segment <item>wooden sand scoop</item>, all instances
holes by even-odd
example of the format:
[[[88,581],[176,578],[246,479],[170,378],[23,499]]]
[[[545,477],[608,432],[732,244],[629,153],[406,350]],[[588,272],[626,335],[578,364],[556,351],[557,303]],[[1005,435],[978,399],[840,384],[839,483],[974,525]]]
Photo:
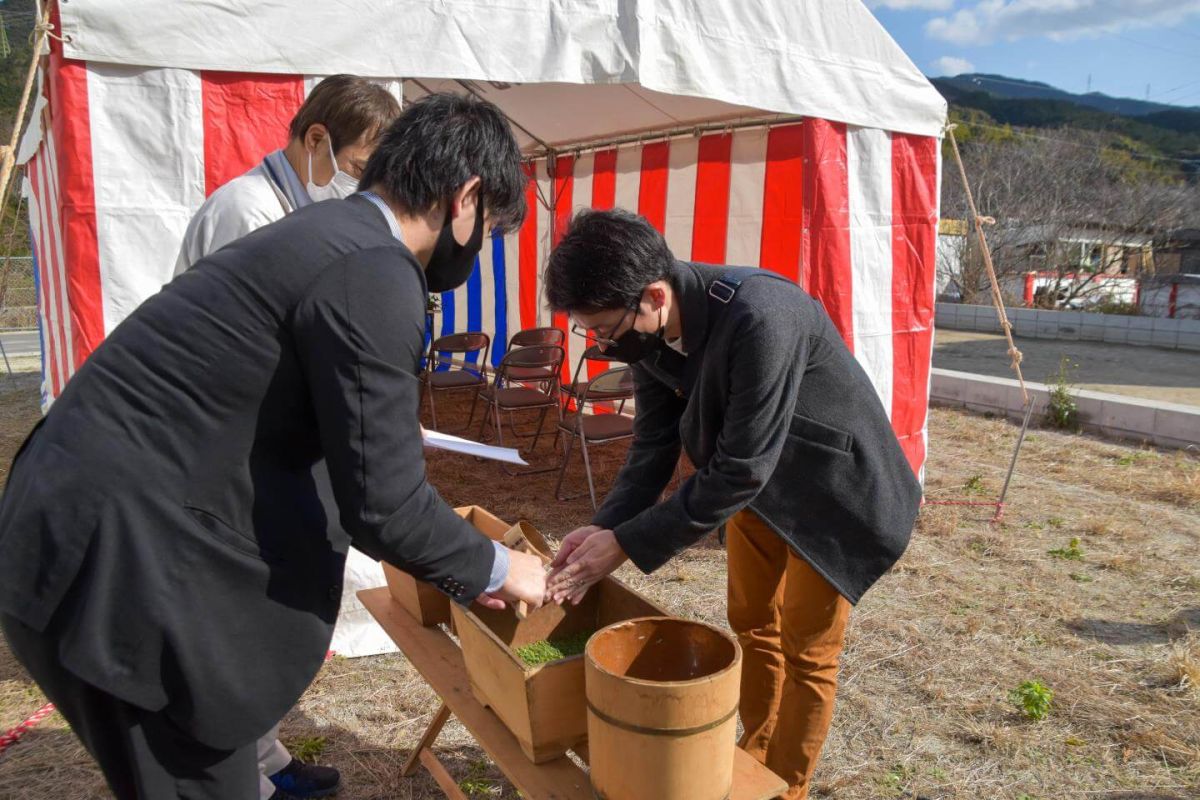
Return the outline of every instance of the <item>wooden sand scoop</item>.
[[[550,556],[533,545],[526,533],[528,523],[520,521],[507,531],[500,543],[511,549],[538,556],[547,566],[552,560]],[[513,607],[518,619],[523,620],[528,617],[528,607],[526,601],[518,601]]]

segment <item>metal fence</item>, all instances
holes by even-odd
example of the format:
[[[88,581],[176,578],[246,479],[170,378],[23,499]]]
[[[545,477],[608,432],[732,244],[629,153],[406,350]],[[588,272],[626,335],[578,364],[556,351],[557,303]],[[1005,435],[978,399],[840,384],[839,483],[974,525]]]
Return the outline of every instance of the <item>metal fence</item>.
[[[27,329],[37,327],[37,305],[36,288],[33,272],[33,258],[28,256],[15,256],[7,258],[0,258],[0,329]]]

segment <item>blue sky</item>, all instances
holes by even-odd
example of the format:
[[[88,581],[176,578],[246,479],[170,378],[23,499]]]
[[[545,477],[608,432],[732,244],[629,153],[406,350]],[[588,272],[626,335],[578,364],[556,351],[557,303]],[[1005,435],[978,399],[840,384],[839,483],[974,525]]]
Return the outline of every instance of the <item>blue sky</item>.
[[[1123,97],[1146,98],[1159,102],[1200,106],[1200,0],[866,0],[869,7],[922,71],[931,76],[983,72],[1041,81],[1072,92],[1085,92],[1090,74],[1092,90]]]

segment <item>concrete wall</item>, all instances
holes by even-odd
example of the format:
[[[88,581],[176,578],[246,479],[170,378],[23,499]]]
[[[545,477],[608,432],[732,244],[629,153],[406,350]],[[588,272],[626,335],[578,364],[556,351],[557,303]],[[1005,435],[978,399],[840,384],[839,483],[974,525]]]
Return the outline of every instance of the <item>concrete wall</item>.
[[[1078,389],[1074,394],[1083,429],[1112,437],[1174,448],[1200,448],[1200,407],[1144,400],[1136,398]],[[931,400],[936,404],[964,407],[974,411],[994,413],[1020,422],[1024,409],[1020,387],[1016,380],[934,368],[932,374]],[[1047,409],[1049,388],[1045,384],[1026,382],[1034,402],[1034,422],[1043,420]]]
[[[1134,345],[1143,345],[1200,352],[1200,320],[1174,319],[1104,314],[1075,311],[1052,311],[1010,307],[1006,311],[1015,335],[1030,338],[1104,342]],[[997,333],[1001,332],[995,308],[991,306],[937,303],[935,325],[949,329]]]

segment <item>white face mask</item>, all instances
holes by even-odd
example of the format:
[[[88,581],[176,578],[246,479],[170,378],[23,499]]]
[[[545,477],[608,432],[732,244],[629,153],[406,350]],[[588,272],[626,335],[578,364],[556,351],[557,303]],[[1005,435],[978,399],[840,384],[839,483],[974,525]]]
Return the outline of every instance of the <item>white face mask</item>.
[[[331,159],[335,172],[331,180],[325,186],[318,186],[313,181],[312,151],[308,152],[308,173],[309,177],[306,188],[311,199],[315,202],[331,199],[342,199],[354,194],[358,188],[358,180],[338,168],[331,141],[331,137],[326,136],[326,139]]]

